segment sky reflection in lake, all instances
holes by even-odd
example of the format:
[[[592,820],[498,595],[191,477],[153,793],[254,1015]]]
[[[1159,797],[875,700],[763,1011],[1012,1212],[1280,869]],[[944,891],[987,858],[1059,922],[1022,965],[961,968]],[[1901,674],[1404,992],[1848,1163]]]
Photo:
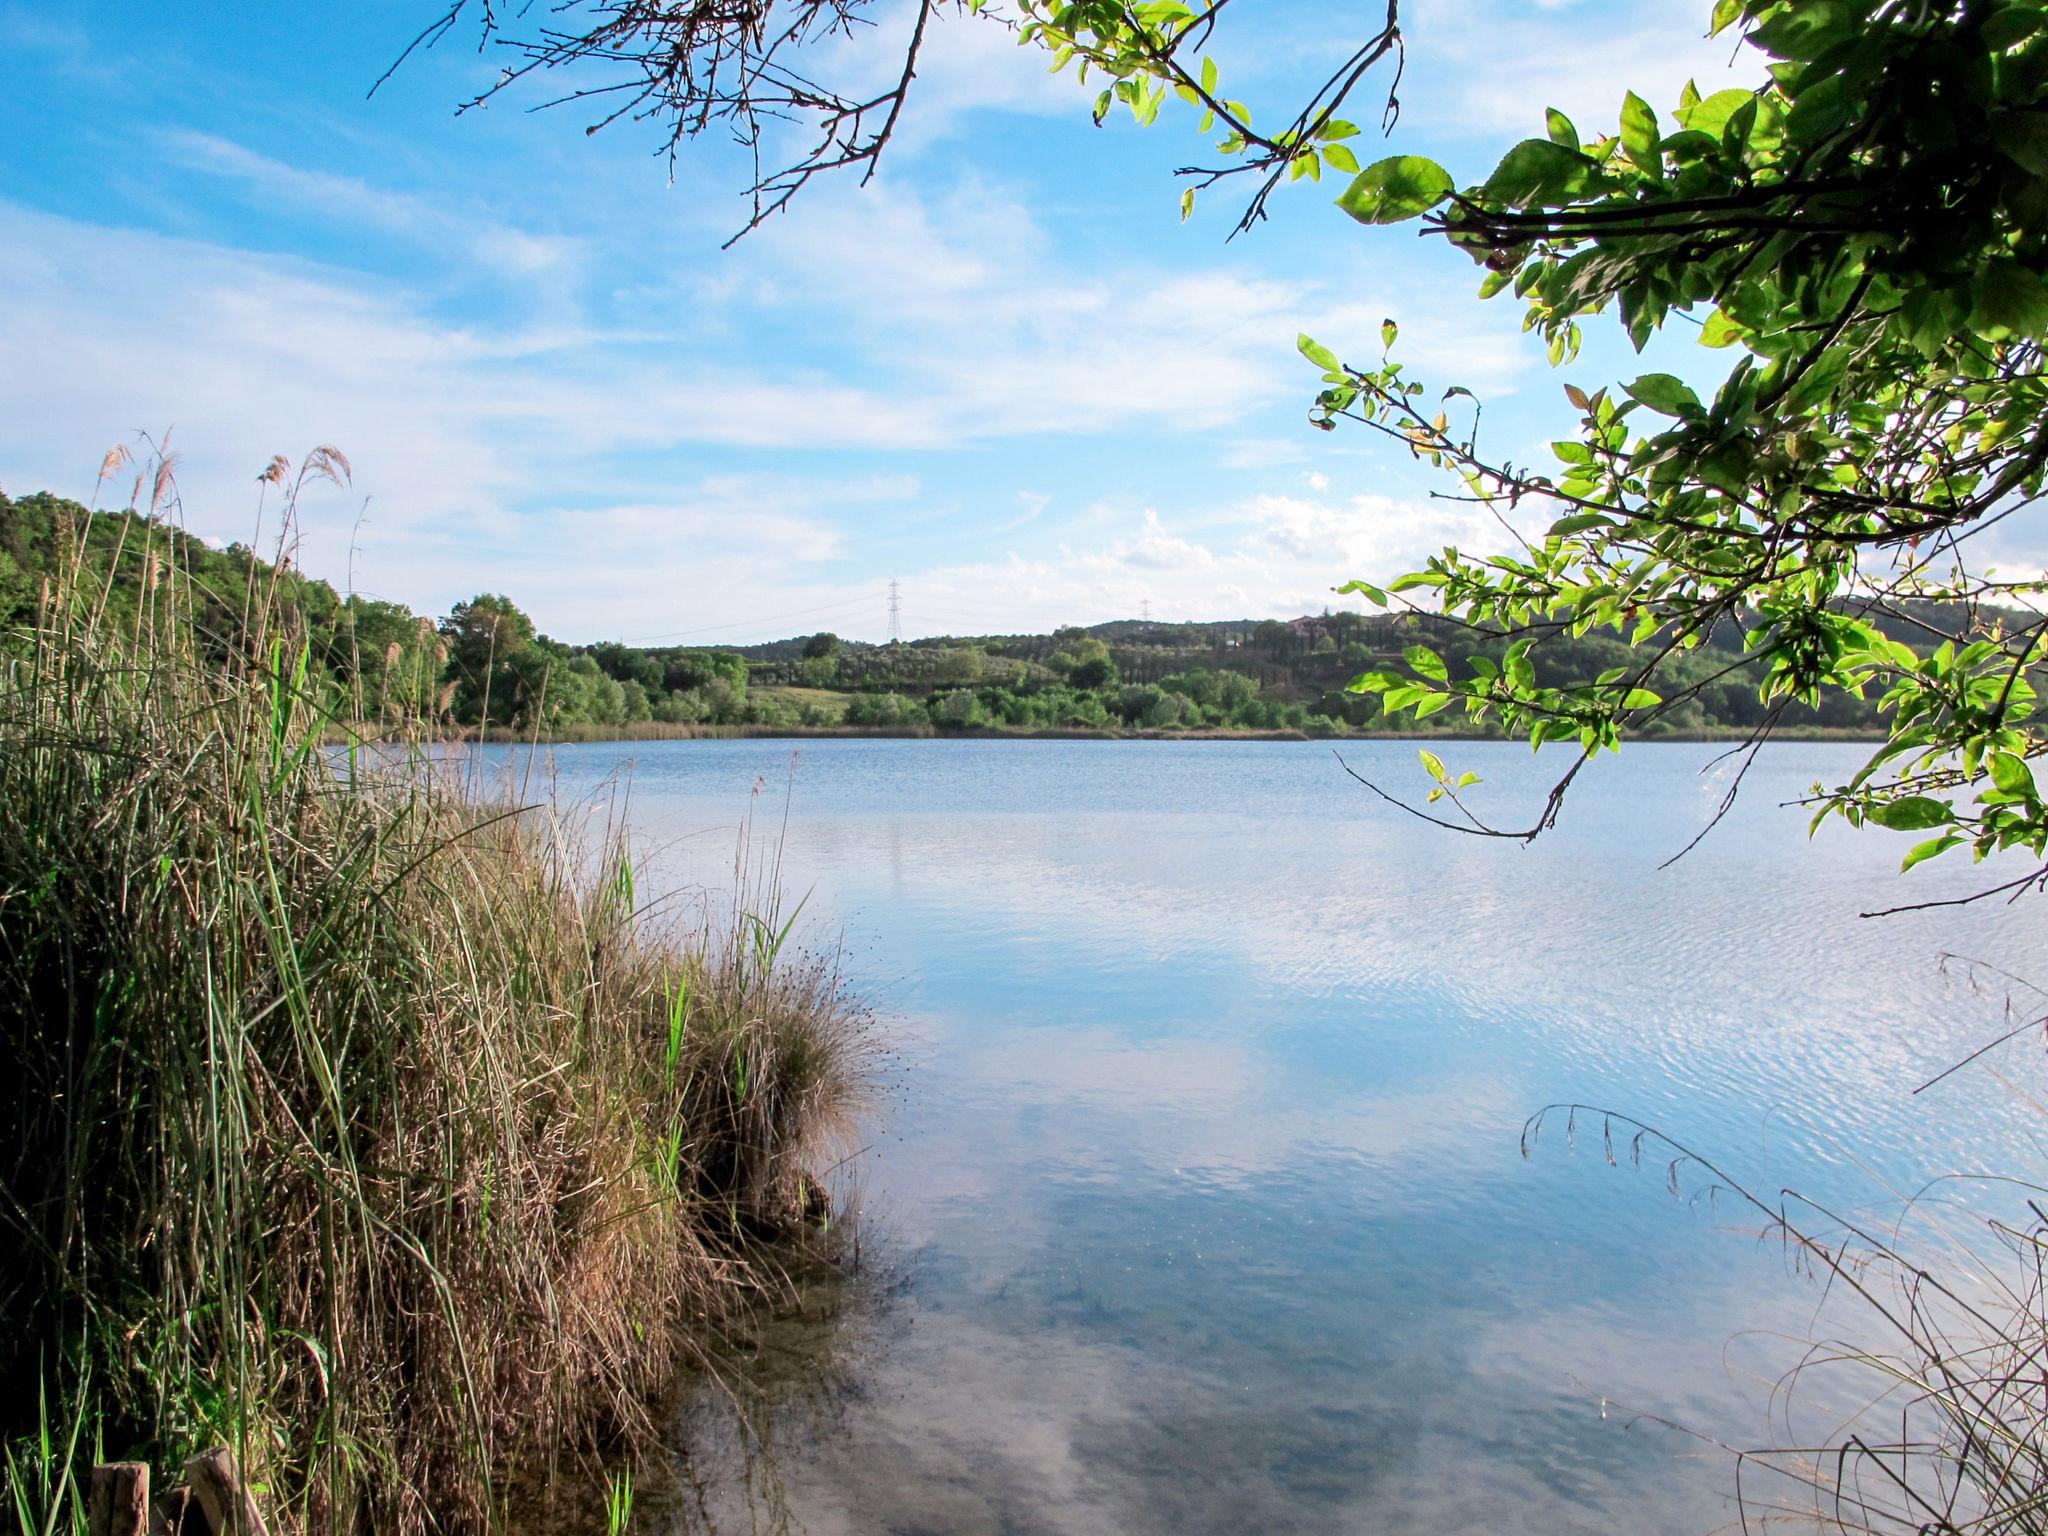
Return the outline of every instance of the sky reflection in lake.
[[[865,1176],[869,1239],[901,1280],[830,1410],[784,1426],[777,1466],[801,1524],[826,1532],[1705,1531],[1733,1517],[1731,1467],[1719,1454],[1608,1402],[1751,1445],[1765,1438],[1768,1384],[1795,1356],[1767,1331],[1805,1332],[1815,1296],[1735,1208],[1672,1200],[1660,1159],[1608,1167],[1596,1127],[1571,1150],[1556,1124],[1525,1160],[1518,1143],[1526,1116],[1552,1100],[1591,1101],[1642,1117],[1766,1192],[1784,1186],[1870,1210],[1936,1173],[2012,1168],[2036,1159],[2034,1112],[1992,1073],[1964,1073],[1915,1098],[1911,1090],[1998,1030],[2003,991],[1971,989],[1948,949],[2025,971],[2043,926],[2026,903],[1860,921],[1868,907],[1965,893],[1989,881],[1968,864],[1895,874],[1906,840],[1829,828],[1810,844],[1789,799],[1860,762],[1859,747],[1788,744],[1765,753],[1734,813],[1687,860],[1658,869],[1710,816],[1726,784],[1706,746],[1641,747],[1583,777],[1559,828],[1531,846],[1447,835],[1375,801],[1314,744],[830,741],[802,744],[789,803],[784,874],[903,1048]],[[557,749],[548,764],[563,798],[578,799],[627,772],[643,890],[722,885],[741,815],[779,823],[790,743],[703,742]],[[1504,822],[1531,815],[1558,760],[1507,745],[1448,746]],[[1420,783],[1412,744],[1346,745],[1352,765],[1385,783]],[[2038,1047],[2025,1043],[2003,1065],[2029,1083]]]

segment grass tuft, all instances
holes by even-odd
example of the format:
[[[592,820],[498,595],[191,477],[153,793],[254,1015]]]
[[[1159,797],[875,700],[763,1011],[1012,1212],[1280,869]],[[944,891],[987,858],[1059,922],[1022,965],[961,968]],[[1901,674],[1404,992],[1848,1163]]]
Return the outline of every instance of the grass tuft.
[[[151,576],[133,622],[108,618],[108,583],[53,582],[33,633],[9,638],[0,712],[0,1407],[17,1525],[28,1531],[77,1527],[77,1469],[98,1454],[133,1455],[169,1469],[206,1444],[229,1443],[286,1530],[471,1533],[504,1526],[513,1490],[523,1498],[580,1459],[646,1440],[651,1400],[781,1273],[762,1241],[817,1225],[816,1178],[861,1106],[869,1035],[830,958],[795,952],[770,900],[714,928],[657,921],[636,905],[627,846],[581,847],[548,810],[470,794],[419,747],[321,749],[346,729],[308,690],[306,633],[253,561],[240,619],[226,626],[162,548],[122,547]],[[346,461],[326,448],[267,487],[346,477]]]

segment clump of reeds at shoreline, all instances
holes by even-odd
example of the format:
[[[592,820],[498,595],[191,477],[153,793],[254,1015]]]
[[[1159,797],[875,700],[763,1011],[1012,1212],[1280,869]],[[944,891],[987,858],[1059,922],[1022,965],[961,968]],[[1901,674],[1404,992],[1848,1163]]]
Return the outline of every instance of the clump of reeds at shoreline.
[[[284,1530],[482,1532],[504,1524],[509,1490],[542,1488],[568,1460],[646,1437],[650,1402],[728,1318],[775,1281],[761,1243],[823,1219],[816,1179],[861,1101],[869,1036],[829,957],[796,953],[770,895],[713,927],[655,919],[637,905],[624,841],[580,849],[546,810],[475,796],[404,744],[339,760],[321,745],[346,724],[308,683],[304,624],[253,575],[239,621],[211,629],[165,550],[121,550],[143,574],[135,607],[114,605],[83,565],[45,594],[34,633],[11,636],[0,691],[0,1413],[17,1522],[33,1530],[73,1529],[83,1515],[76,1471],[99,1455],[176,1460],[207,1444],[230,1444]],[[346,464],[322,455],[308,469],[338,475]]]

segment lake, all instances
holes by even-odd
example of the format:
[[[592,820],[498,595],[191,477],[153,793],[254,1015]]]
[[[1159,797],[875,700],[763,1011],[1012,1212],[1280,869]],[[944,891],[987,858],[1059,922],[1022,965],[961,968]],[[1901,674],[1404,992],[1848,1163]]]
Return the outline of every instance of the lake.
[[[1662,1151],[1608,1163],[1597,1118],[1569,1145],[1559,1120],[1523,1155],[1524,1120],[1550,1102],[1594,1103],[1639,1117],[1770,1196],[1783,1187],[1877,1217],[1934,1175],[2037,1167],[2034,1037],[1917,1095],[1912,1090],[2000,1031],[2007,984],[1940,957],[1952,951],[2026,974],[2044,931],[2038,900],[1862,920],[1863,909],[1968,893],[2000,877],[1952,860],[1896,874],[1911,837],[1830,826],[1811,842],[1791,798],[1852,771],[1867,748],[1785,743],[1764,752],[1732,814],[1685,860],[1660,869],[1709,819],[1728,782],[1713,746],[1639,745],[1582,773],[1557,828],[1530,845],[1444,833],[1373,798],[1321,743],[831,740],[573,745],[541,755],[562,799],[602,801],[624,780],[643,895],[726,885],[741,818],[780,840],[812,944],[841,942],[851,985],[877,1009],[893,1045],[870,1149],[845,1170],[861,1187],[864,1283],[820,1358],[789,1375],[755,1459],[720,1453],[715,1400],[686,1413],[714,1519],[744,1531],[765,1507],[816,1533],[1705,1532],[1735,1517],[1733,1462],[1701,1435],[1748,1447],[1781,1439],[1850,1388],[1803,1387],[1790,1430],[1772,1418],[1773,1388],[1814,1326],[1818,1292],[1747,1212],[1688,1171],[1673,1198]],[[1449,768],[1481,773],[1474,805],[1525,826],[1568,757],[1505,744],[1445,743]],[[1341,744],[1360,773],[1418,796],[1426,787],[1412,742]]]

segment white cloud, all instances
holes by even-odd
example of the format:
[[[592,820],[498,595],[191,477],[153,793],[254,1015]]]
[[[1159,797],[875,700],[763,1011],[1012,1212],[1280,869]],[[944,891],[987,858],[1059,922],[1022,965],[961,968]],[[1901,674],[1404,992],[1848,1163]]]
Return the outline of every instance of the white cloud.
[[[668,629],[679,590],[722,620],[799,607],[830,595],[818,569],[863,549],[852,532],[941,514],[900,474],[886,496],[845,495],[876,472],[975,444],[1110,438],[1127,459],[1209,457],[1248,472],[1302,460],[1309,441],[1260,434],[1259,413],[1305,399],[1297,330],[1376,347],[1383,294],[1414,294],[1418,361],[1457,361],[1459,382],[1506,388],[1523,363],[1516,348],[1396,271],[1275,279],[1237,248],[1205,247],[1207,262],[1081,255],[1040,225],[1018,188],[978,173],[926,192],[830,185],[754,237],[743,253],[653,284],[599,235],[568,241],[357,178],[303,170],[208,134],[159,134],[181,160],[249,191],[261,235],[332,218],[450,258],[416,269],[419,285],[489,249],[503,293],[495,309],[368,273],[232,245],[71,220],[0,202],[0,353],[22,362],[0,377],[0,480],[13,489],[83,487],[111,440],[175,426],[192,529],[214,540],[251,536],[255,472],[274,454],[334,442],[357,463],[354,494],[309,503],[303,563],[317,574],[430,608],[488,585],[515,593],[553,631],[577,637]],[[1280,613],[1321,606],[1345,571],[1274,542],[1279,522],[1262,512],[1224,538],[1160,517],[1055,557],[1042,513],[1064,481],[1042,488],[986,487],[1020,509],[1007,525],[953,528],[927,559],[950,570],[999,570],[1019,622],[1137,612]],[[738,454],[788,454],[791,468],[732,494],[715,478]],[[979,617],[988,592],[960,579],[942,600]],[[774,557],[751,562],[717,527],[742,527]],[[980,551],[1013,531],[1023,540],[1014,566]],[[592,320],[610,305],[633,317],[630,332]]]
[[[249,538],[256,513],[255,474],[272,456],[332,441],[356,462],[354,495],[323,492],[309,502],[304,561],[311,571],[426,606],[498,581],[493,573],[531,564],[536,574],[599,563],[609,537],[633,523],[641,554],[665,549],[645,510],[667,504],[656,488],[676,481],[672,449],[694,442],[785,442],[797,427],[821,442],[939,442],[941,429],[929,412],[810,375],[756,379],[715,364],[665,370],[612,357],[581,333],[503,331],[487,335],[432,320],[399,296],[307,264],[0,209],[0,281],[13,301],[0,312],[0,353],[18,362],[0,377],[0,478],[11,490],[85,488],[107,445],[136,431],[175,427],[185,508],[195,532],[214,538]],[[701,501],[734,527],[772,534],[793,480],[737,492],[708,480]],[[562,629],[607,633],[632,610],[599,599],[545,616]],[[814,506],[860,505],[862,478],[835,475],[804,494]],[[570,487],[611,513],[556,511]],[[803,545],[813,553],[838,549],[815,517]],[[915,495],[915,482],[894,476],[885,485],[896,498]],[[662,566],[671,595],[684,564]],[[762,579],[753,568],[728,572],[732,582]]]
[[[918,198],[886,188],[824,188],[799,214],[755,236],[769,258],[754,297],[761,303],[802,299],[835,316],[867,369],[884,371],[905,386],[950,403],[948,431],[958,436],[1104,430],[1136,422],[1190,430],[1225,426],[1294,387],[1301,367],[1289,339],[1319,304],[1313,287],[1219,266],[1207,269],[1132,261],[1091,269],[1065,259],[1013,189],[972,176],[943,198]]]
[[[1702,92],[1762,82],[1765,61],[1755,50],[1738,46],[1731,33],[1714,40],[1705,37],[1707,7],[1698,0],[1641,0],[1622,21],[1556,15],[1561,6],[1543,5],[1533,11],[1497,0],[1443,0],[1415,17],[1407,29],[1412,48],[1410,71],[1446,89],[1417,94],[1407,121],[1431,129],[1482,129],[1521,138],[1541,134],[1543,107],[1554,106],[1572,118],[1584,139],[1614,131],[1625,91],[1634,90],[1667,118],[1687,80],[1696,80]]]
[[[1018,490],[1015,498],[1020,510],[1016,516],[996,529],[997,533],[1008,532],[1036,521],[1055,500],[1049,493],[1026,490]]]
[[[507,590],[546,627],[567,615],[575,638],[600,635],[650,643],[673,639],[741,642],[778,637],[804,626],[804,615],[823,606],[842,616],[825,622],[879,623],[886,602],[882,583],[847,581],[848,532],[839,518],[849,506],[883,514],[918,499],[922,489],[912,476],[879,475],[853,480],[783,475],[733,474],[707,477],[659,501],[545,508],[516,515],[508,537],[492,548],[440,534],[399,534],[389,548],[366,542],[368,557],[399,565],[451,599],[476,590]]]
[[[73,79],[86,81],[101,89],[121,84],[146,66],[130,52],[98,47],[90,30],[72,17],[54,18],[42,9],[12,5],[0,9],[0,49],[19,62],[27,55],[42,55],[41,61]]]
[[[12,301],[0,324],[11,354],[37,363],[11,374],[6,471],[64,484],[122,430],[185,422],[195,474],[224,474],[213,490],[292,443],[332,439],[358,455],[382,495],[426,493],[442,505],[549,487],[535,473],[586,456],[697,443],[800,448],[927,449],[1034,433],[1097,433],[1141,425],[1185,431],[1228,424],[1284,387],[1295,370],[1282,339],[1306,301],[1302,289],[1227,272],[1165,275],[1140,269],[1079,275],[1048,259],[1041,276],[1021,278],[982,252],[1029,254],[1043,239],[1021,213],[945,207],[886,193],[815,206],[802,233],[749,251],[759,277],[732,301],[745,311],[811,321],[811,341],[794,355],[757,348],[737,363],[719,345],[654,346],[654,336],[624,339],[574,322],[484,330],[439,319],[416,294],[342,270],[221,245],[93,226],[0,205],[10,235],[0,268]],[[396,222],[417,212],[402,198],[385,211]]]
[[[422,244],[461,251],[468,261],[515,276],[532,276],[570,263],[582,252],[582,242],[565,237],[537,234],[472,210],[462,211],[442,201],[376,186],[355,177],[296,168],[214,135],[173,128],[160,135],[174,162],[241,184],[267,205],[289,204],[293,213],[319,220],[371,225]]]
[[[914,571],[905,580],[907,615],[978,615],[986,631],[1035,630],[1135,616],[1144,603],[1161,619],[1292,617],[1345,603],[1333,589],[1356,575],[1381,580],[1414,567],[1448,543],[1479,552],[1499,547],[1510,536],[1483,511],[1457,503],[1360,494],[1341,501],[1264,494],[1199,517],[1171,517],[1153,509],[1121,516],[1119,529],[1101,543],[1063,546],[1046,554],[1011,553],[1004,559]],[[958,631],[958,625],[918,622],[912,633]]]
[[[1386,283],[1382,272],[1368,268],[1360,274],[1388,290],[1332,307],[1314,318],[1309,332],[1355,366],[1377,366],[1382,353],[1383,321],[1394,320],[1398,328],[1395,354],[1413,377],[1436,389],[1459,384],[1490,400],[1510,394],[1542,359],[1520,331],[1521,311],[1509,300],[1485,307],[1471,300],[1478,282],[1462,259],[1448,280],[1440,270],[1425,280],[1397,286]]]

